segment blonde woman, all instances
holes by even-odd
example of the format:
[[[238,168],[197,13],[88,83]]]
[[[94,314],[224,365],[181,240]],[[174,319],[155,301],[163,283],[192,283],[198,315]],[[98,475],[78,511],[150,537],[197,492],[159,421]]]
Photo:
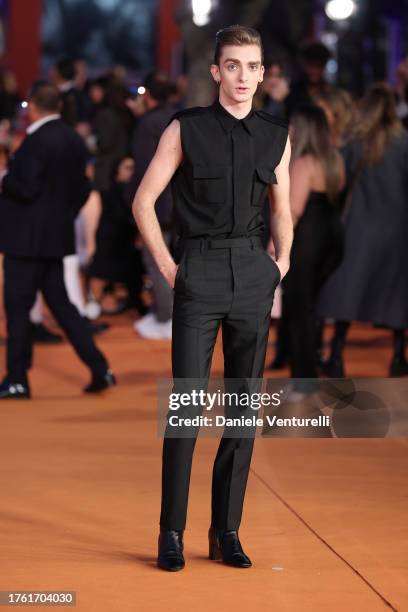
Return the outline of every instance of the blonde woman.
[[[330,88],[321,93],[316,103],[324,110],[329,126],[333,145],[337,147],[343,146],[346,142],[355,121],[355,115],[356,111],[354,102],[350,94],[345,90],[338,88]]]
[[[296,112],[292,120],[291,128],[293,135],[293,151],[290,175],[291,179],[291,189],[290,202],[295,229],[291,257],[291,267],[283,282],[284,294],[284,316],[289,336],[289,355],[292,378],[317,378],[316,314],[315,303],[318,292],[322,284],[340,261],[342,248],[342,227],[337,202],[337,197],[344,184],[344,168],[341,156],[331,144],[329,127],[323,110],[316,106],[306,106]]]

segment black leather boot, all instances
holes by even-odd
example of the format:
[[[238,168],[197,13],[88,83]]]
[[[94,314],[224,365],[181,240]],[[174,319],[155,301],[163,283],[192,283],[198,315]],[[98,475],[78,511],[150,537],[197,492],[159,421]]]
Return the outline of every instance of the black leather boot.
[[[185,564],[183,553],[184,546],[183,539],[183,530],[170,530],[161,528],[158,543],[158,556],[157,563],[159,568],[169,571],[178,571],[184,568]]]
[[[350,325],[350,321],[337,321],[335,325],[335,333],[331,343],[331,351],[329,359],[323,363],[321,369],[323,374],[329,377],[336,378],[344,378],[345,376],[343,357],[343,350],[346,342],[346,338]]]
[[[343,353],[344,344],[344,340],[339,338],[335,336],[331,342],[331,353],[329,359],[321,364],[321,370],[324,375],[331,378],[344,378],[345,376],[344,366],[342,353]]]
[[[394,352],[393,357],[390,364],[389,375],[391,377],[399,377],[408,375],[408,365],[407,361],[405,357],[405,329],[397,330],[393,330],[394,342]]]
[[[395,356],[395,354],[390,364],[389,373],[389,377],[400,377],[408,375],[408,364],[404,356]]]
[[[339,356],[331,357],[321,365],[321,370],[324,375],[330,378],[344,378],[345,376],[344,365],[342,355]]]
[[[221,559],[224,563],[235,567],[248,568],[252,566],[251,559],[244,553],[238,536],[238,532],[234,530],[218,530],[211,526],[209,530],[209,558],[212,560],[217,560]]]

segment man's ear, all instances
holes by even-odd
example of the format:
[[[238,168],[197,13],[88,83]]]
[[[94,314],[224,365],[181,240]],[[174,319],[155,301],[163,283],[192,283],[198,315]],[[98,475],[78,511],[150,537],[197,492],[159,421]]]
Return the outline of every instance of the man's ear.
[[[219,66],[215,64],[212,64],[210,68],[210,71],[213,78],[216,83],[220,83],[220,77],[221,79],[219,68]]]
[[[262,82],[263,81],[265,69],[263,65],[262,65],[260,70],[261,74],[260,77],[259,82]]]

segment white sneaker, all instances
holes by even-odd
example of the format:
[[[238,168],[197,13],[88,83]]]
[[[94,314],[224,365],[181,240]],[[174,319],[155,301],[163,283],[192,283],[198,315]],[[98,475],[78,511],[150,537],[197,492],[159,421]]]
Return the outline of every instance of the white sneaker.
[[[134,327],[137,332],[144,338],[149,339],[172,339],[172,320],[170,319],[164,322],[159,322],[156,317],[150,318],[146,321],[144,316],[144,318],[139,320],[135,322]]]
[[[141,325],[143,329],[143,326],[149,323],[154,321],[156,318],[154,314],[155,313],[150,312],[145,315],[139,319],[138,319],[134,322],[133,327],[136,332],[138,332]]]
[[[95,320],[101,315],[102,309],[99,303],[95,300],[91,300],[86,303],[85,308],[85,315],[88,319]]]

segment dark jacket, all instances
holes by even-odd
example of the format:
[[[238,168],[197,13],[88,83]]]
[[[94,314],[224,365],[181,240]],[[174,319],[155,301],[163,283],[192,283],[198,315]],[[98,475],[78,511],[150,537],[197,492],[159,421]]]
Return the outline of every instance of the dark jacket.
[[[129,189],[129,196],[132,200],[135,193],[157,148],[160,138],[170,119],[175,112],[175,108],[171,105],[166,104],[157,107],[149,111],[140,119],[135,130],[132,141],[132,154],[135,164],[134,172]],[[171,189],[168,185],[157,199],[155,210],[162,229],[167,228],[171,224],[173,207]]]
[[[91,112],[92,104],[90,99],[86,92],[75,87],[72,87],[68,90],[60,93],[62,101],[61,117],[64,122],[73,127],[75,127],[78,122],[88,121]]]
[[[95,165],[95,171],[94,184],[96,189],[101,192],[108,191],[113,183],[114,176],[114,171],[118,163],[126,154],[127,149],[126,142],[126,134],[119,114],[112,108],[108,106],[102,106],[96,110],[92,123],[93,132],[96,138],[97,150]]]
[[[85,166],[87,158],[87,151],[80,136],[61,120],[55,119],[46,123],[25,139],[10,163],[9,171],[3,180],[0,198],[0,251],[7,255],[17,257],[40,258],[61,257],[75,252],[74,243],[74,220],[89,194],[89,183],[85,176]]]
[[[318,312],[321,316],[342,321],[360,321],[397,329],[408,329],[408,276],[406,266],[408,259],[408,242],[407,238],[408,218],[408,134],[404,134],[389,140],[382,159],[375,163],[361,165],[362,143],[357,141],[348,143],[343,150],[348,181],[352,183],[350,201],[345,218],[345,234],[344,259],[322,289],[318,304]]]

